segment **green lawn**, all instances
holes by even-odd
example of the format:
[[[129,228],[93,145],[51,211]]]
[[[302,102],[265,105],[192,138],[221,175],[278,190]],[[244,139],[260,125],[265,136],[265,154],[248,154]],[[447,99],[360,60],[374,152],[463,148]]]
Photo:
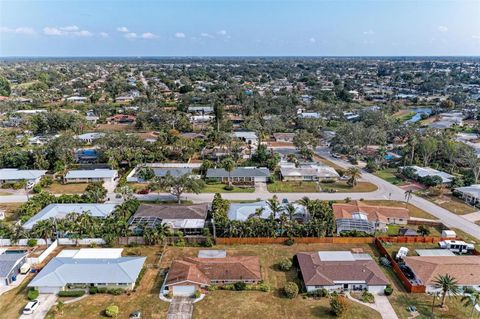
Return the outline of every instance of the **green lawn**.
[[[407,184],[403,180],[399,178],[395,175],[397,169],[393,168],[387,168],[385,169],[374,172],[376,173],[373,174],[383,179],[392,184],[397,185],[402,185]]]
[[[54,194],[80,194],[84,193],[86,188],[88,185],[88,183],[77,183],[63,184],[56,182],[55,182],[45,189]]]
[[[368,182],[358,182],[356,186],[352,187],[348,185],[345,181],[340,181],[333,183],[321,183],[317,184],[316,182],[297,182],[275,181],[275,182],[267,184],[267,188],[269,192],[276,193],[311,193],[320,192],[319,187],[324,191],[333,190],[336,192],[344,193],[353,192],[371,192],[377,190],[377,188],[375,185]]]
[[[233,186],[233,190],[227,190],[224,188],[228,185],[218,183],[220,184],[206,184],[205,188],[203,188],[201,192],[204,193],[253,193],[256,189],[252,187],[241,187]]]

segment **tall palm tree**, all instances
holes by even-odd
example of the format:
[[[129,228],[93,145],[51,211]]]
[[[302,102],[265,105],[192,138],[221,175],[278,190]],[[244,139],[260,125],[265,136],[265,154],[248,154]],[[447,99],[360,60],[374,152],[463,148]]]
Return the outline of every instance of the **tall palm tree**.
[[[413,192],[414,191],[410,189],[410,190],[405,191],[404,197],[405,195],[406,204],[408,207],[408,204],[412,197]]]
[[[457,284],[457,280],[453,277],[448,274],[444,274],[446,275],[438,275],[434,280],[434,287],[437,289],[441,289],[442,292],[441,307],[444,307],[447,294],[451,295],[456,296],[460,293],[460,289],[458,285]]]
[[[358,167],[352,166],[353,167],[349,167],[345,173],[346,176],[350,177],[348,181],[348,184],[352,186],[356,186],[357,184],[358,179],[361,177],[361,173]]]
[[[52,239],[54,236],[56,232],[55,228],[55,222],[52,217],[51,219],[42,220],[38,221],[34,226],[32,232],[37,236],[45,240],[45,244],[48,245],[48,239]]]
[[[267,200],[267,204],[270,210],[271,210],[270,219],[270,220],[274,221],[277,216],[283,209],[276,195],[275,194],[272,198]]]
[[[462,297],[461,300],[463,303],[464,307],[470,307],[471,305],[472,309],[470,315],[471,318],[473,318],[474,311],[475,309],[475,305],[479,302],[480,298],[480,294],[478,291],[474,291],[469,294]]]
[[[286,212],[288,216],[290,221],[292,221],[296,212],[296,209],[293,203],[288,203],[285,208],[285,212]]]
[[[228,173],[228,185],[231,186],[232,184],[231,177],[231,173],[234,169],[235,167],[235,163],[233,159],[231,158],[225,158],[221,163],[221,167],[225,169]]]

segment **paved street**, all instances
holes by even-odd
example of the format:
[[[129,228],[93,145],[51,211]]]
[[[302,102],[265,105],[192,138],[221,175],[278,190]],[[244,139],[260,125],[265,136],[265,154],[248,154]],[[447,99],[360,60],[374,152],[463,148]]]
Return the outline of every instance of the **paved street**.
[[[171,303],[170,304],[167,316],[167,319],[188,319],[192,318],[193,308],[193,298],[185,297],[174,297]]]

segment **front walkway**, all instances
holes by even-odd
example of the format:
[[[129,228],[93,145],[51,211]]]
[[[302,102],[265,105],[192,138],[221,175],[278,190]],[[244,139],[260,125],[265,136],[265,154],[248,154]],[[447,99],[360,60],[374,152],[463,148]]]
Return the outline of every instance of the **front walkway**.
[[[382,294],[382,295],[375,294],[375,303],[371,304],[372,303],[365,303],[357,299],[352,297],[348,292],[347,294],[347,298],[355,302],[359,303],[363,305],[371,308],[377,311],[381,314],[382,319],[398,319],[398,317],[386,296]]]
[[[193,310],[193,299],[188,297],[174,297],[171,303],[170,304],[167,316],[167,319],[190,319],[192,318]]]

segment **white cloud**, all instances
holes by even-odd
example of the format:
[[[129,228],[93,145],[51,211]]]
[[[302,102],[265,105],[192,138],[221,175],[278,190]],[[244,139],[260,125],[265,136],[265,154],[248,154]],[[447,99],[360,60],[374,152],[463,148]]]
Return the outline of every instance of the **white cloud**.
[[[10,28],[6,27],[0,27],[0,33],[11,33],[16,34],[31,35],[35,33],[35,31],[33,28],[25,27]]]
[[[203,32],[203,33],[200,34],[201,37],[210,38],[214,38],[214,36],[208,33]]]
[[[185,38],[186,36],[186,34],[182,32],[176,32],[174,36],[177,38]]]
[[[150,32],[144,32],[146,33],[142,33],[141,37],[144,39],[154,39],[158,37],[159,36],[157,36],[154,34]]]
[[[316,43],[316,39],[313,37],[312,36],[309,40],[310,43]]]
[[[368,31],[364,31],[363,34],[366,35],[372,35],[376,33],[372,30],[366,30]]]
[[[81,30],[78,26],[72,25],[73,26],[57,27],[47,27],[43,28],[43,32],[45,35],[54,36],[73,36],[84,37],[88,37],[93,35],[90,31],[86,30]]]
[[[437,26],[437,30],[440,32],[446,32],[448,31],[448,27],[444,26]]]
[[[221,30],[217,32],[219,35],[223,35],[223,36],[227,34],[227,31],[225,30]]]
[[[129,31],[127,27],[123,26],[121,27],[117,27],[117,31],[125,33],[128,33]]]
[[[135,33],[133,32],[129,32],[125,34],[125,37],[131,39],[136,38],[139,36]]]
[[[109,34],[106,32],[100,32],[99,35],[100,37],[105,38],[109,37]]]
[[[472,35],[472,38],[478,40],[480,40],[480,34],[478,35]]]

